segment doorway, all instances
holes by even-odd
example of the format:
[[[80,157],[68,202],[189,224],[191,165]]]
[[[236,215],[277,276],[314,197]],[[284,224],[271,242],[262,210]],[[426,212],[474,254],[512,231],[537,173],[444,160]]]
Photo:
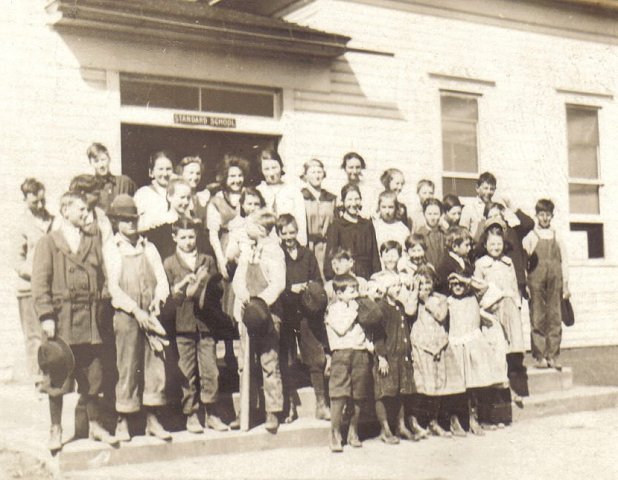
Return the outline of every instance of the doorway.
[[[203,130],[162,127],[130,124],[121,124],[121,135],[122,172],[132,178],[139,187],[150,183],[148,172],[148,160],[151,154],[157,151],[164,150],[170,151],[176,162],[186,156],[199,156],[204,164],[204,168],[201,189],[216,181],[216,176],[221,162],[225,154],[234,154],[244,157],[250,162],[251,168],[247,181],[247,185],[256,185],[261,179],[261,174],[256,159],[257,152],[263,148],[276,148],[281,137],[274,136]]]

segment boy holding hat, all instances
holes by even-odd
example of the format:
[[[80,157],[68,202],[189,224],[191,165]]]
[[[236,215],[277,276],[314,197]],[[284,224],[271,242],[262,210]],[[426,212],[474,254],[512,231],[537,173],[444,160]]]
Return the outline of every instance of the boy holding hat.
[[[105,244],[104,251],[107,272],[108,286],[115,312],[113,322],[116,341],[118,380],[116,387],[116,409],[120,415],[115,434],[122,441],[130,441],[128,417],[140,410],[141,404],[147,407],[146,433],[164,440],[171,440],[171,435],[161,425],[157,416],[157,409],[167,403],[165,393],[165,378],[164,348],[169,342],[165,337],[166,333],[157,317],[169,294],[169,285],[161,259],[154,245],[138,234],[137,227],[138,212],[133,199],[125,194],[120,194],[112,202],[109,213],[115,233],[111,240]]]
[[[99,303],[104,281],[100,236],[84,231],[88,211],[85,197],[81,193],[67,192],[62,196],[60,209],[61,217],[57,229],[41,238],[35,250],[32,275],[32,292],[35,312],[41,323],[42,329],[48,339],[60,337],[69,345],[75,360],[74,376],[88,415],[90,438],[112,444],[117,442],[100,424],[98,418],[98,397],[102,390],[103,371],[101,359],[102,352],[99,325]],[[57,395],[49,395],[51,424],[49,447],[54,452],[62,449],[62,433],[61,424],[64,389]]]
[[[251,243],[242,249],[232,284],[235,295],[234,315],[237,320],[241,319],[247,330],[241,328],[241,348],[248,349],[248,340],[246,333],[253,338],[253,346],[260,360],[263,374],[266,417],[265,428],[272,433],[276,433],[279,425],[277,414],[283,410],[283,397],[279,358],[279,334],[281,322],[278,298],[285,289],[286,272],[285,257],[277,239],[270,235],[276,223],[275,215],[265,210],[258,210],[249,217],[246,225],[247,235]],[[239,419],[230,425],[234,428],[239,428]],[[242,374],[250,376],[250,372],[243,371],[240,376],[242,384]],[[261,311],[263,315],[256,315]]]
[[[330,414],[326,401],[326,395],[324,371],[330,361],[323,317],[326,306],[326,293],[322,286],[322,280],[317,260],[314,253],[309,249],[300,245],[297,239],[298,227],[295,218],[290,214],[283,214],[278,217],[276,228],[284,250],[286,265],[286,289],[282,295],[283,313],[283,320],[281,332],[281,355],[284,384],[287,383],[290,406],[286,424],[297,418],[291,367],[294,361],[298,345],[303,363],[309,368],[311,381],[316,397],[316,418],[330,421]]]

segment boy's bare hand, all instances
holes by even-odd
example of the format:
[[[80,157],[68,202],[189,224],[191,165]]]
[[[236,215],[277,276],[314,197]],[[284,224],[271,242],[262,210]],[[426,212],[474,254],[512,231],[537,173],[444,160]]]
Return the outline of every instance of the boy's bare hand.
[[[290,288],[293,293],[300,293],[305,290],[307,286],[307,282],[303,282],[301,283],[297,283],[292,285],[291,288]]]
[[[55,321],[51,319],[48,319],[41,322],[41,327],[43,331],[46,335],[48,339],[53,339],[55,336]]]
[[[138,309],[134,312],[134,316],[141,330],[146,331],[148,330],[148,327],[150,318],[150,314],[144,310],[140,309]]]
[[[332,359],[331,355],[326,354],[326,362],[324,370],[324,374],[326,377],[330,377],[331,371],[331,367]]]
[[[378,372],[383,376],[384,376],[388,375],[389,371],[389,367],[388,362],[386,358],[382,356],[378,356]]]

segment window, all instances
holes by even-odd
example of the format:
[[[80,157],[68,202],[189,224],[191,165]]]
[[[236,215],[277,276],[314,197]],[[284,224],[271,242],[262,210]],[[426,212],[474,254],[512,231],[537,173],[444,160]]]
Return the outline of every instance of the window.
[[[477,139],[478,117],[478,95],[447,91],[441,91],[441,99],[442,145],[443,153],[443,194],[451,193],[466,197],[475,196],[476,180],[478,176],[478,144]]]
[[[121,105],[200,111],[276,118],[279,114],[278,110],[280,102],[279,94],[276,90],[230,85],[193,84],[189,82],[128,76],[122,76],[120,83]]]
[[[600,218],[600,207],[599,191],[601,184],[599,166],[599,139],[598,108],[575,105],[566,105],[566,112],[568,149],[569,192],[569,205],[571,217],[570,230],[574,232],[584,232],[587,243],[587,258],[603,258],[604,252],[603,225]]]

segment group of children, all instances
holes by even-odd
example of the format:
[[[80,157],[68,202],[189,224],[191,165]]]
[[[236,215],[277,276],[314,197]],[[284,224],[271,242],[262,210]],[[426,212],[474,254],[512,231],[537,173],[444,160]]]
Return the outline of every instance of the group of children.
[[[195,191],[198,181],[166,179],[167,206],[158,205],[163,224],[143,229],[143,201],[116,189],[129,183],[104,171],[90,189],[76,187],[63,196],[57,228],[50,227],[31,261],[33,307],[48,340],[61,335],[73,349],[79,391],[93,402],[102,390],[100,325],[107,321],[99,305],[111,301],[117,376],[114,401],[119,417],[114,437],[97,424],[95,408],[91,408],[91,437],[111,443],[130,440],[130,416],[146,409],[146,433],[168,441],[172,438],[161,422],[161,407],[168,403],[170,362],[180,373],[183,412],[189,433],[204,431],[197,413],[202,403],[207,427],[220,431],[240,427],[240,413],[230,426],[224,424],[217,406],[218,380],[216,341],[232,337],[220,335],[220,324],[228,320],[239,329],[241,389],[248,355],[254,356],[261,368],[267,431],[276,432],[281,421],[288,423],[297,419],[295,363],[305,364],[316,396],[316,418],[331,421],[330,449],[335,452],[343,451],[342,425],[349,422],[347,445],[360,448],[358,426],[363,410],[373,402],[383,441],[393,445],[401,439],[420,440],[430,434],[441,436],[476,434],[511,423],[511,401],[519,405],[527,393],[521,303],[530,296],[533,353],[538,367],[559,367],[560,297],[569,295],[563,248],[550,225],[554,207],[550,200],[540,200],[536,207],[537,221],[493,199],[497,179],[487,171],[478,178],[477,197],[464,207],[457,196],[448,193],[442,202],[434,197],[434,184],[426,179],[418,183],[420,212],[399,199],[405,178],[399,169],[387,169],[381,179],[385,189],[379,196],[375,215],[368,219],[358,174],[335,196],[320,187],[326,171],[318,159],[305,164],[302,214],[290,185],[281,183],[282,162],[275,152],[262,151],[260,156],[266,180],[261,189],[244,185],[244,166],[238,159],[227,162],[221,192],[206,200]],[[92,315],[88,338],[75,339],[70,313],[64,321],[61,302],[78,299]],[[52,419],[50,450],[61,449],[61,401],[50,395]],[[84,292],[76,282],[68,300],[58,293],[58,272],[82,272]],[[354,162],[365,166],[359,154],[347,154],[342,166],[347,171]],[[97,147],[90,156],[94,168],[107,149]],[[153,181],[171,173],[157,171],[158,157],[151,166]],[[23,189],[25,198],[38,195],[43,186]],[[108,219],[113,233],[105,236],[103,219]],[[261,190],[274,196],[270,206]],[[199,163],[189,159],[183,167]],[[86,248],[86,240],[99,247]],[[156,186],[147,195],[158,195]]]

